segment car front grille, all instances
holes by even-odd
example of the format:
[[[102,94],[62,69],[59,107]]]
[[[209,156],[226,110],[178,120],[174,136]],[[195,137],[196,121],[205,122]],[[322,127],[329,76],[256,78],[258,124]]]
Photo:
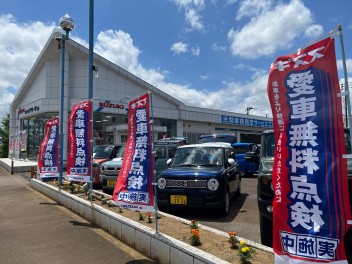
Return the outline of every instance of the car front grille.
[[[207,188],[207,181],[205,180],[167,180],[166,187],[167,188]]]
[[[115,167],[106,167],[106,170],[109,171],[119,171],[119,169],[115,169]]]

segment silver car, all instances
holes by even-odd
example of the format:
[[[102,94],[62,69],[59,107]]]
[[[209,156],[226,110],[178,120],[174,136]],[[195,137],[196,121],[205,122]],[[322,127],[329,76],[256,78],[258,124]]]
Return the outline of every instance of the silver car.
[[[113,192],[120,170],[126,146],[124,144],[120,149],[116,157],[110,161],[103,162],[100,167],[100,172],[99,179],[100,185],[103,191],[104,192],[110,194]]]

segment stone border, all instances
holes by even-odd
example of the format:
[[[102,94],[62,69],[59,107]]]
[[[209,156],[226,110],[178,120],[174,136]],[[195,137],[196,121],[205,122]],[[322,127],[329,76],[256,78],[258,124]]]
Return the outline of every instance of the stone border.
[[[33,166],[34,166],[36,170],[37,165],[23,165],[21,166],[13,166],[12,169],[12,173],[14,174],[24,172],[30,172]],[[1,166],[6,170],[11,173],[11,165],[8,164],[0,159],[0,166]],[[16,162],[18,161],[14,161],[14,163]]]
[[[151,259],[164,264],[182,264],[186,263],[199,264],[230,264],[230,263],[196,248],[189,245],[164,234],[156,233],[154,229],[147,227],[121,215],[112,212],[98,205],[92,204],[90,202],[50,185],[35,179],[31,179],[30,184],[32,188],[45,195],[79,215],[104,230]]]

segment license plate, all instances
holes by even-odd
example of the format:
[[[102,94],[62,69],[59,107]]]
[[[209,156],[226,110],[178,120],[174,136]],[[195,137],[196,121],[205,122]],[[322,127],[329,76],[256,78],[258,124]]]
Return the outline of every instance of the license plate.
[[[187,196],[177,195],[172,195],[171,194],[170,199],[171,204],[187,204]]]
[[[116,181],[109,181],[108,179],[107,184],[107,186],[112,187],[114,187],[116,183]]]

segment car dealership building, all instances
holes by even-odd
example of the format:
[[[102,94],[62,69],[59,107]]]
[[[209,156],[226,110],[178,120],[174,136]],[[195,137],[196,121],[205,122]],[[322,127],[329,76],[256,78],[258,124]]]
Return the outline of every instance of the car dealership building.
[[[183,136],[188,138],[188,143],[196,143],[200,135],[213,133],[232,134],[236,135],[238,142],[254,142],[259,143],[261,132],[272,128],[272,118],[188,106],[115,64],[94,53],[93,67],[96,75],[93,79],[93,109],[94,113],[93,122],[94,136],[99,137],[99,144],[117,144],[126,142],[127,132],[128,102],[150,90],[152,96],[153,130],[153,137],[154,141],[165,136]],[[20,137],[22,131],[26,132],[26,146],[20,147],[20,138],[12,146],[10,157],[35,159],[43,138],[46,120],[59,116],[61,105],[61,52],[55,39],[50,37],[15,97],[10,108],[10,138]],[[67,153],[67,122],[72,106],[76,103],[88,99],[88,81],[89,49],[70,39],[65,44],[63,120],[64,146],[64,153]]]

